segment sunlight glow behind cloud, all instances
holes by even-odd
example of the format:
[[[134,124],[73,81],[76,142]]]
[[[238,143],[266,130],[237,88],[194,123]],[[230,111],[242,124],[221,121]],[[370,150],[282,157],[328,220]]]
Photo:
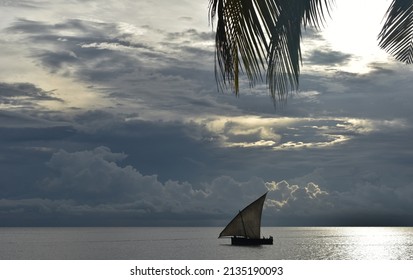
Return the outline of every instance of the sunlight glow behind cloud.
[[[377,37],[384,22],[383,19],[390,2],[386,0],[365,0],[361,1],[353,0],[336,0],[331,12],[331,19],[327,19],[326,27],[322,29],[322,33],[328,44],[335,50],[354,55],[354,57],[349,64],[340,69],[352,72],[364,73],[369,71],[368,64],[372,62],[385,61],[389,59],[388,55],[378,47],[378,42]]]
[[[241,117],[219,117],[207,120],[199,119],[198,123],[205,126],[215,136],[215,140],[223,147],[234,147],[255,148],[270,147],[275,151],[306,148],[322,148],[342,144],[350,140],[357,135],[378,132],[389,132],[408,129],[403,120],[376,120],[349,118],[332,118],[328,117],[312,118],[290,118],[286,117],[280,118],[249,116]]]

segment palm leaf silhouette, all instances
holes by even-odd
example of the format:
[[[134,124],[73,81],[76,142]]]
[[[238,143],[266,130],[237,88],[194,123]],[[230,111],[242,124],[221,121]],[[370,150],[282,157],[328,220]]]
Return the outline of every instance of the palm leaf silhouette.
[[[386,14],[387,18],[379,35],[379,46],[391,54],[398,60],[409,64],[413,63],[413,0],[393,0]]]
[[[268,83],[271,94],[274,99],[282,100],[288,92],[298,88],[301,59],[300,43],[301,39],[301,28],[310,24],[319,27],[323,22],[326,10],[328,12],[330,1],[326,0],[210,0],[209,14],[212,21],[217,17],[217,23],[215,43],[215,73],[217,82],[221,90],[230,86],[237,96],[239,92],[239,78],[240,72],[246,73],[251,87],[264,80]]]

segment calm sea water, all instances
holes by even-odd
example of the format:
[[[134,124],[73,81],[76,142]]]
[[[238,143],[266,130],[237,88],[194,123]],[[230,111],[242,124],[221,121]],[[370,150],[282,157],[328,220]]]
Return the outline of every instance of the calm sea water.
[[[130,228],[0,228],[0,259],[6,260],[25,259],[60,259],[83,260],[94,259],[98,260],[107,259],[121,260],[140,259],[170,259],[174,260],[185,259],[256,259],[335,260],[357,260],[361,259],[370,260],[376,259],[383,260],[413,260],[413,228],[380,227],[275,227],[262,229],[262,234],[266,236],[270,235],[274,236],[274,245],[269,245],[254,247],[230,246],[230,239],[216,239],[222,228],[204,227],[147,228]]]

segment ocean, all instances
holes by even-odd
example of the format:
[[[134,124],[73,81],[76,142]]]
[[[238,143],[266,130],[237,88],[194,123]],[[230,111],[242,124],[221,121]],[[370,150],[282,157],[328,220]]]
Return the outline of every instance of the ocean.
[[[413,260],[413,228],[409,227],[264,227],[261,235],[274,237],[274,245],[267,245],[252,247],[230,246],[231,240],[227,238],[217,238],[222,228],[210,227],[131,227],[55,228],[0,228],[0,260],[158,260],[230,260],[245,259],[258,260],[262,259],[289,260]]]

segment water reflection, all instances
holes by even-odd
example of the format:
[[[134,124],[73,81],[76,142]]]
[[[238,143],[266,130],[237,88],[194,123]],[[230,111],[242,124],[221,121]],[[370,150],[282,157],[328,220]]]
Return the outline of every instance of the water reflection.
[[[263,235],[274,235],[274,246],[249,247],[228,245],[230,241],[216,238],[222,228],[191,228],[0,228],[0,259],[175,259],[267,259],[274,260],[278,259],[317,260],[413,260],[413,228],[383,227],[281,227],[263,228]]]
[[[406,258],[406,248],[409,244],[409,240],[408,235],[404,234],[403,228],[369,227],[365,227],[361,228],[340,228],[341,235],[346,246],[346,255],[342,258],[344,259],[402,259]]]
[[[333,260],[409,260],[413,259],[413,229],[400,227],[327,227],[295,228],[274,228],[272,233],[276,238],[274,244],[274,249],[277,253],[274,258],[283,259],[294,259]]]

